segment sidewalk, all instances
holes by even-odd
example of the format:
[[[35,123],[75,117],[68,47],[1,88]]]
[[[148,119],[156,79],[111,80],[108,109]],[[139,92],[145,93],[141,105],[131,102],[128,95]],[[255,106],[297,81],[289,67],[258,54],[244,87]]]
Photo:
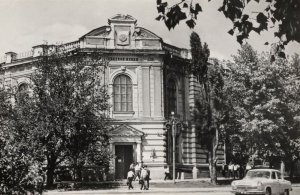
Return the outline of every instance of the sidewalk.
[[[98,194],[117,194],[140,193],[157,193],[155,192],[162,193],[173,193],[196,192],[217,192],[230,191],[230,185],[214,185],[209,182],[211,180],[208,178],[203,178],[199,179],[194,179],[176,180],[176,182],[174,185],[173,180],[162,181],[164,180],[150,180],[150,190],[140,190],[140,186],[137,181],[134,181],[133,184],[134,189],[129,191],[126,185],[126,180],[122,181],[113,182],[115,187],[111,188],[101,189],[102,188],[87,190],[78,190],[68,191],[57,189],[48,191],[43,194],[50,195],[55,195],[64,194],[69,195]]]
[[[121,194],[140,193],[175,193],[194,192],[229,192],[231,188],[230,187],[210,188],[153,188],[155,187],[148,189],[150,190],[140,190],[139,188],[135,188],[132,190],[128,190],[128,188],[126,187],[121,187],[117,189],[101,190],[92,190],[72,191],[50,191],[43,193],[46,195],[58,195],[62,194],[71,195],[82,195],[87,194],[91,195],[96,194]]]
[[[64,194],[69,195],[100,194],[115,194],[148,193],[169,193],[200,192],[230,192],[231,188],[230,184],[230,180],[226,178],[218,178],[219,181],[228,181],[228,184],[218,185],[214,185],[209,182],[211,180],[208,178],[203,178],[199,179],[194,179],[176,180],[175,185],[172,180],[165,181],[161,180],[150,180],[150,190],[140,190],[138,182],[136,180],[133,184],[134,189],[129,191],[126,185],[126,181],[117,181],[120,185],[113,188],[109,188],[104,189],[98,188],[99,189],[79,190],[68,191],[62,190],[51,190],[44,193],[46,195],[57,195]],[[295,183],[297,184],[292,184],[293,188],[297,188],[300,187],[300,183]]]
[[[91,190],[71,191],[59,191],[57,190],[49,191],[42,194],[46,195],[59,195],[63,194],[68,195],[80,195],[109,194],[126,194],[147,193],[158,193],[183,194],[187,192],[190,193],[198,193],[202,192],[206,193],[221,192],[230,192],[231,188],[231,187],[227,186],[229,187],[206,188],[151,188],[148,190],[140,190],[139,188],[135,188],[132,190],[128,190],[128,188],[126,187],[121,187],[117,189],[113,189],[95,190]]]

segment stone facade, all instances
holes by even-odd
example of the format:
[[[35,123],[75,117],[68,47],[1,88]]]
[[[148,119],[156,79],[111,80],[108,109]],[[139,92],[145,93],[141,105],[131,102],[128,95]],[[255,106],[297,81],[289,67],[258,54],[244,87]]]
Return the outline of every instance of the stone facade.
[[[103,76],[109,92],[111,105],[110,116],[113,120],[114,129],[111,133],[110,148],[115,157],[111,162],[108,179],[123,179],[131,161],[147,164],[151,171],[151,178],[156,179],[162,179],[164,175],[163,167],[167,164],[171,165],[172,155],[171,133],[166,127],[166,123],[169,119],[171,112],[175,112],[176,116],[185,124],[176,138],[176,164],[184,170],[189,170],[182,174],[180,178],[198,177],[203,167],[208,167],[207,155],[205,150],[200,147],[196,140],[196,131],[191,121],[191,110],[195,104],[195,100],[199,91],[199,85],[195,79],[184,74],[184,68],[189,64],[190,54],[188,50],[180,48],[164,43],[163,39],[152,32],[137,25],[137,20],[131,16],[119,14],[108,19],[108,25],[93,30],[81,37],[76,41],[58,46],[50,45],[42,45],[34,46],[31,52],[20,55],[13,52],[7,52],[2,64],[5,71],[0,77],[0,81],[5,85],[16,86],[30,82],[29,76],[35,68],[31,66],[32,60],[41,55],[45,55],[55,47],[62,47],[69,52],[74,49],[87,50],[93,48],[108,54],[109,62],[107,70]],[[223,159],[222,147],[220,148],[219,159]],[[194,169],[194,176],[190,173]]]

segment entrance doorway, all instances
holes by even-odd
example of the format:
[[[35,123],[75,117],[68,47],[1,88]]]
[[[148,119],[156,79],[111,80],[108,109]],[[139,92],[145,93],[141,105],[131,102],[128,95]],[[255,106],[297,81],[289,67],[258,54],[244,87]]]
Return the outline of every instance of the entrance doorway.
[[[115,176],[116,179],[126,179],[127,177],[127,172],[129,171],[129,167],[132,162],[133,164],[133,145],[116,145],[115,148],[115,153],[116,157],[115,162],[116,169]]]

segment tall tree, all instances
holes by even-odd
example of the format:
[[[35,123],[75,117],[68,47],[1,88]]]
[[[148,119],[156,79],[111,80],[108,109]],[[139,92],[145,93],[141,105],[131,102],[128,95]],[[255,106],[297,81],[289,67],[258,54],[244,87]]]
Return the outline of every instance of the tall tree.
[[[220,141],[220,136],[221,132],[224,128],[223,124],[227,114],[226,109],[226,101],[225,94],[223,90],[224,87],[223,72],[222,68],[217,62],[213,64],[208,64],[209,51],[207,43],[202,44],[200,38],[197,33],[193,32],[190,38],[191,51],[192,55],[192,60],[189,72],[196,77],[199,82],[200,86],[200,91],[199,98],[196,105],[194,115],[194,119],[196,126],[198,130],[198,137],[201,145],[205,146],[208,151],[209,163],[210,178],[212,183],[217,183],[217,173],[216,169],[217,157],[217,151]]]
[[[238,120],[242,128],[240,129],[243,140],[243,142],[248,143],[249,148],[252,148],[256,156],[269,161],[271,166],[274,159],[279,157],[288,164],[291,169],[293,165],[299,157],[299,148],[300,134],[298,130],[300,125],[299,120],[300,109],[298,105],[300,100],[298,95],[299,87],[299,78],[292,63],[278,58],[272,65],[269,61],[270,56],[266,54],[258,56],[250,45],[244,45],[234,58],[236,62],[232,68],[232,81],[235,82],[231,85],[236,87],[231,92],[239,99],[235,103],[235,107],[239,114]],[[293,169],[289,174],[293,175]]]
[[[29,114],[31,117],[28,122],[31,126],[31,132],[33,139],[44,153],[47,163],[47,186],[53,185],[53,178],[56,167],[62,163],[70,165],[76,170],[75,178],[79,180],[82,166],[92,160],[98,160],[91,163],[107,164],[109,158],[108,147],[108,127],[106,112],[109,106],[107,101],[108,97],[103,79],[106,63],[104,56],[100,53],[94,52],[82,52],[78,51],[72,53],[60,51],[51,54],[43,56],[34,63],[36,70],[31,79],[32,83],[32,95],[30,96],[32,104],[32,110]],[[97,154],[98,157],[93,158],[91,154]]]

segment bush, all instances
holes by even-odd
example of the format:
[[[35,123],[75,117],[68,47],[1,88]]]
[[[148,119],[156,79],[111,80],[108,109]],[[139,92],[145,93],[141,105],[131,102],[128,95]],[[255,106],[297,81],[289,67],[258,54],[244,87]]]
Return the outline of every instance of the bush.
[[[12,195],[15,194],[27,194],[27,192],[37,192],[42,193],[42,188],[44,179],[43,174],[42,168],[40,163],[34,160],[28,151],[26,153],[26,149],[15,145],[10,145],[10,143],[6,143],[4,147],[0,151],[0,194]]]

